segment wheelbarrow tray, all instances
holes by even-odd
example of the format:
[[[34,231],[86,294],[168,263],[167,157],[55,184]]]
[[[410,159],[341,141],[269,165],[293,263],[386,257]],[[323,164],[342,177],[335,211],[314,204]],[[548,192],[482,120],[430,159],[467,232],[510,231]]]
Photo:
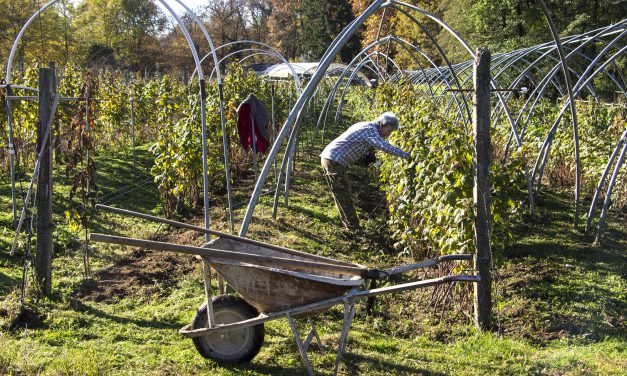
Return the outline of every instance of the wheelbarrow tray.
[[[231,260],[209,257],[207,259],[211,265],[238,294],[245,300],[260,311],[266,313],[280,311],[321,301],[343,295],[349,290],[363,284],[364,279],[360,277],[330,272],[313,272],[304,268],[295,268],[289,270]],[[304,261],[316,261],[320,260],[303,254],[293,254],[280,251],[231,239],[217,238],[204,245],[210,248],[255,255],[276,257]],[[326,262],[333,262],[339,265],[347,265],[347,263],[327,258]],[[359,266],[354,264],[348,264],[354,266]]]

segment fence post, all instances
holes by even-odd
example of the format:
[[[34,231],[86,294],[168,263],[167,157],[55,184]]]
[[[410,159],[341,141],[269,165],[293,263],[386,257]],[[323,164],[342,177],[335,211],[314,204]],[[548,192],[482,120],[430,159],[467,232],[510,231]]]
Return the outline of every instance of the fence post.
[[[136,164],[135,131],[134,108],[134,97],[133,88],[131,84],[131,87],[129,91],[130,93],[130,107],[131,117],[132,139],[132,148],[133,168],[133,175],[136,179],[137,177]]]
[[[490,330],[492,303],[491,293],[492,283],[491,271],[490,230],[491,217],[490,210],[490,190],[489,175],[491,160],[490,119],[490,51],[486,48],[479,48],[476,52],[473,75],[474,85],[474,104],[473,117],[474,143],[476,159],[475,164],[474,195],[474,203],[476,211],[475,224],[475,255],[474,264],[481,278],[480,282],[475,285],[475,315],[477,326],[481,329]]]
[[[62,154],[61,153],[62,134],[61,125],[61,119],[57,118],[54,126],[55,130],[53,150],[54,159],[54,163],[61,163]],[[53,61],[49,64],[49,68],[55,71],[55,82],[56,80],[56,65]]]
[[[43,154],[39,171],[36,195],[37,207],[37,233],[35,267],[36,282],[40,293],[45,296],[51,296],[52,255],[53,253],[52,222],[52,151],[53,147],[52,138],[53,132],[46,132],[52,115],[53,96],[56,92],[56,77],[54,68],[39,68],[39,97],[37,151]],[[47,133],[48,138],[44,149],[40,150]]]

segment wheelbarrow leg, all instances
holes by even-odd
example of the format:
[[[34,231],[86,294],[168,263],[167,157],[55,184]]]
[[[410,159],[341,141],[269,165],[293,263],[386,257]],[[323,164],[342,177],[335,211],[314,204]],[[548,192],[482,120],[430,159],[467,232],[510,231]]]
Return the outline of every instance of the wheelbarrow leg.
[[[376,296],[371,296],[367,298],[366,307],[366,312],[368,316],[372,315],[374,313],[375,297]],[[375,278],[370,281],[370,285],[369,289],[371,290],[376,288],[377,286],[377,282]]]
[[[314,374],[307,355],[306,352],[306,347],[304,346],[294,320],[289,311],[286,315],[288,319],[290,325],[293,332],[294,337],[305,366],[307,369],[309,376],[313,376]]]
[[[323,351],[325,350],[318,333],[314,323],[311,318],[308,318],[308,321],[311,326],[311,329],[308,334],[304,342],[305,350],[306,351],[314,337],[316,338],[319,348]]]
[[[226,294],[226,284],[223,277],[220,275],[218,275],[218,283],[219,293],[223,295]]]
[[[208,321],[208,327],[211,328],[215,325],[214,319],[213,306],[213,301],[211,293],[211,267],[209,263],[206,259],[203,259],[203,278],[205,287],[206,301]]]
[[[346,300],[344,302],[344,318],[343,325],[341,333],[340,338],[333,375],[337,375],[342,355],[343,356],[349,330],[351,326],[353,319],[355,315],[355,302]]]

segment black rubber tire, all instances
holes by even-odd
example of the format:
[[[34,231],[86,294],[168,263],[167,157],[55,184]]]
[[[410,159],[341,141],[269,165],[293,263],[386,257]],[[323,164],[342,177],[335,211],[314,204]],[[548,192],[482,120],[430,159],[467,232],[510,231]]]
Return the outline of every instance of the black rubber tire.
[[[221,364],[233,364],[251,361],[258,353],[264,341],[265,330],[263,323],[257,325],[225,332],[210,334],[192,339],[197,350],[203,357],[213,360]],[[220,295],[213,299],[213,305],[214,317],[217,324],[233,323],[257,317],[260,313],[244,300],[232,295]],[[206,302],[199,308],[192,324],[194,329],[207,327],[207,311]]]

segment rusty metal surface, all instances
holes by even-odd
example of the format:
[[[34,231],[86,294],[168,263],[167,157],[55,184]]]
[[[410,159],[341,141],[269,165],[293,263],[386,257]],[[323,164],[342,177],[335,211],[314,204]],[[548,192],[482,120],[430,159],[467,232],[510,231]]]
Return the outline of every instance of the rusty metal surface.
[[[350,289],[359,286],[364,282],[362,278],[334,273],[301,271],[290,271],[262,266],[210,258],[209,261],[213,267],[228,283],[237,292],[249,303],[264,313],[275,312],[324,300],[342,295]],[[230,239],[218,238],[207,244],[213,248],[259,255],[289,258],[297,260],[308,261],[306,257],[285,254],[279,251],[245,243]]]

